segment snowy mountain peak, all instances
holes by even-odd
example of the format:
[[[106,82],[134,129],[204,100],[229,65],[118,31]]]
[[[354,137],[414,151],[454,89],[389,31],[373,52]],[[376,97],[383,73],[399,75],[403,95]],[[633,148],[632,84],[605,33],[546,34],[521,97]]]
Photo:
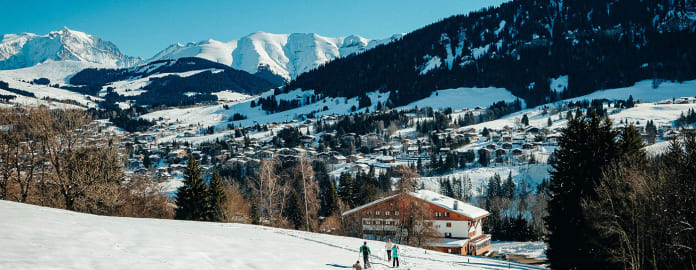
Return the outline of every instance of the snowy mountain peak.
[[[173,45],[158,53],[147,61],[149,62],[166,59],[176,59],[184,57],[196,57],[203,58],[230,66],[251,73],[256,73],[261,68],[269,71],[287,80],[293,79],[302,73],[310,70],[338,57],[342,57],[374,47],[381,44],[390,42],[401,37],[401,34],[382,40],[372,40],[356,35],[352,35],[345,37],[325,37],[315,33],[302,33],[280,34],[257,31],[237,40],[223,42],[212,39],[206,41],[194,42],[177,46]]]
[[[52,31],[45,35],[37,35],[32,33],[10,34],[3,35],[0,44],[0,70],[21,68],[28,67],[51,60],[56,61],[70,60],[75,61],[81,61],[115,67],[127,67],[135,65],[142,60],[124,55],[120,51],[113,43],[101,39],[101,38],[64,27],[59,30]]]

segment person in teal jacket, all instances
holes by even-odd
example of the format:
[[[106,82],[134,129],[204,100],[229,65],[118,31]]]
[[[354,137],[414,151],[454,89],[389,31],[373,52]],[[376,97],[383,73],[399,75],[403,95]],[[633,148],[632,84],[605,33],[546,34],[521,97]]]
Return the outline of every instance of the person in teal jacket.
[[[369,255],[372,253],[367,245],[366,240],[363,245],[360,247],[359,252],[362,253],[363,257],[364,264],[364,268],[369,268],[370,266],[368,259],[369,259]]]
[[[393,267],[399,267],[399,249],[397,245],[394,245],[392,248],[392,253]]]

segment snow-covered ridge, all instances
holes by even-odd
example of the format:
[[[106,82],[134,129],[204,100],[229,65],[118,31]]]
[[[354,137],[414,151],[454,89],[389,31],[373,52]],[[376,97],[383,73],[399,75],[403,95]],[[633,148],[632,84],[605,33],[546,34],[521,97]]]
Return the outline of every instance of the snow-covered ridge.
[[[0,46],[0,70],[9,69],[16,69],[28,67],[50,60],[57,61],[68,60],[81,61],[98,64],[102,64],[111,67],[128,67],[137,64],[141,59],[124,55],[120,51],[113,43],[103,40],[98,37],[64,27],[60,30],[51,32],[45,35],[37,35],[32,33],[12,34],[8,34],[2,35]]]
[[[403,34],[398,34],[386,39],[376,40],[367,39],[357,35],[352,35],[345,37],[326,37],[313,33],[276,34],[261,32],[256,32],[239,39],[226,42],[218,41],[211,39],[205,41],[193,42],[186,44],[177,43],[170,46],[149,59],[148,62],[167,59],[176,59],[184,57],[197,57],[227,65],[233,68],[246,71],[250,73],[256,73],[261,66],[266,66],[274,73],[288,80],[331,60],[373,48],[381,44],[385,44],[400,38]]]

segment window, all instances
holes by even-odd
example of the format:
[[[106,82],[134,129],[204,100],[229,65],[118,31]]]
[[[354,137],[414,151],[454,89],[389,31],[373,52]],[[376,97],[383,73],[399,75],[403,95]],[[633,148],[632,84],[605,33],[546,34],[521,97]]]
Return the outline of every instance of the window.
[[[376,225],[380,225],[381,224],[380,220],[375,220],[374,223]]]
[[[370,216],[372,215],[372,212],[371,211],[367,211],[367,215]]]
[[[399,214],[399,211],[395,211],[394,214],[396,216],[400,215]]]
[[[378,216],[380,215],[380,211],[375,211],[375,215]]]
[[[370,225],[370,220],[363,220],[363,224],[368,225]]]
[[[385,225],[391,225],[392,222],[388,220],[386,222],[385,220]]]
[[[444,212],[444,216],[446,217],[449,217],[449,212]]]
[[[390,211],[385,211],[385,216],[389,216],[390,215]]]
[[[448,253],[452,253],[452,249],[449,249],[448,247]]]
[[[452,233],[444,233],[444,236],[447,237],[452,237]]]
[[[451,226],[452,228],[452,223],[451,222],[447,222],[446,225],[446,227],[450,228]]]

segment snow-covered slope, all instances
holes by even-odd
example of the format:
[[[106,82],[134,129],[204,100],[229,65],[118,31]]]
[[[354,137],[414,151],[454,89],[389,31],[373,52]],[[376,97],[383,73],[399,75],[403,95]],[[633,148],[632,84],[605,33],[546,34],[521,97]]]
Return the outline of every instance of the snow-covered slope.
[[[0,269],[227,269],[349,269],[358,258],[358,247],[363,243],[360,239],[249,225],[97,216],[4,201],[0,201],[0,259]],[[508,262],[485,258],[453,255],[404,246],[400,246],[402,269],[508,269]],[[384,259],[383,242],[367,241],[372,250],[373,270],[386,269],[388,264]],[[523,269],[530,270],[539,268],[511,262],[510,269]]]
[[[12,34],[3,34],[0,43],[0,69],[18,69],[33,66],[39,63],[49,60],[59,61],[64,60],[74,60],[107,65],[113,67],[122,67],[131,66],[140,61],[140,59],[127,56],[121,53],[117,47],[111,42],[103,40],[98,37],[64,27],[60,30],[51,32],[45,35],[37,35],[32,33]]]
[[[114,66],[107,64],[94,63],[83,61],[68,60],[62,61],[47,60],[45,62],[37,64],[33,66],[19,69],[4,70],[0,70],[0,80],[10,81],[11,80],[16,80],[31,81],[38,78],[46,78],[50,80],[50,84],[68,84],[68,80],[71,76],[80,71],[87,68],[109,68]]]
[[[167,59],[175,59],[183,57],[196,57],[203,58],[255,74],[261,65],[268,68],[274,73],[288,80],[296,77],[301,74],[333,59],[369,49],[381,44],[387,43],[402,37],[404,35],[398,34],[386,39],[378,40],[371,40],[355,35],[344,37],[326,37],[311,33],[276,34],[261,32],[256,32],[240,39],[227,42],[216,41],[211,39],[204,41],[185,44],[177,43],[158,53],[147,61],[153,61]]]

